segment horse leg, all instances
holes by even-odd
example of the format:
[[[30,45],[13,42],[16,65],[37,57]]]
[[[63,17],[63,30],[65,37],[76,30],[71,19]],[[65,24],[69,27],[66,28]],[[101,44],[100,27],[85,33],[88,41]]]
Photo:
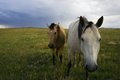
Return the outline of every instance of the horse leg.
[[[89,77],[87,69],[86,71],[85,80],[89,80]]]
[[[53,65],[55,65],[55,55],[54,50],[52,50],[53,58]]]
[[[73,56],[73,63],[74,67],[76,67],[77,61],[76,53],[74,51]]]
[[[77,66],[79,66],[81,60],[81,56],[79,52],[78,55],[78,59]]]
[[[60,57],[60,61],[62,64],[62,54],[60,54],[59,59]]]
[[[59,55],[60,63],[62,63],[62,57],[63,59],[62,53],[63,47],[61,51],[60,49]]]
[[[59,51],[60,51],[57,47],[56,49],[56,53],[55,51],[56,57],[56,61],[59,61]]]
[[[70,72],[71,66],[72,66],[71,61],[69,61],[67,67],[67,75],[68,77]]]
[[[70,70],[72,65],[71,60],[72,58],[71,53],[72,52],[68,51],[68,59],[67,72],[67,76],[69,76]]]
[[[58,58],[58,55],[59,49],[56,49],[56,55]]]

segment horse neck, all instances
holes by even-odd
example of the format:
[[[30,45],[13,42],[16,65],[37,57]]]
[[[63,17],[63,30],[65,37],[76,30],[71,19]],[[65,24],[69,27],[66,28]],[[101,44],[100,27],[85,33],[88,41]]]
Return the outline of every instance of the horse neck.
[[[57,36],[57,40],[58,44],[60,42],[65,42],[66,40],[66,35],[64,29],[60,28],[60,30]]]

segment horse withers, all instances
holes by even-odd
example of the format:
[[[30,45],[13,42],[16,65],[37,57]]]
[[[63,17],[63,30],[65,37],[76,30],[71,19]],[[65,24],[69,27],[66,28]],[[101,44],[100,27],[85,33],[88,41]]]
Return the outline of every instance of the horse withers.
[[[62,28],[59,24],[51,23],[52,24],[48,26],[48,36],[49,40],[48,47],[52,50],[53,58],[53,64],[55,64],[56,56],[57,58],[59,54],[60,61],[62,64],[62,54],[61,50],[62,50],[66,41],[66,34],[64,28],[63,30],[63,26]]]
[[[96,24],[95,24],[92,22],[87,20],[85,17],[81,16],[80,16],[78,21],[72,23],[72,25],[71,23],[69,27],[68,38],[67,44],[68,46],[68,66],[67,75],[69,75],[69,72],[72,65],[71,61],[73,57],[76,54],[74,53],[79,53],[79,56],[81,52],[83,55],[84,61],[84,65],[86,72],[86,79],[88,79],[88,72],[92,72],[96,70],[97,70],[98,65],[97,64],[97,56],[99,52],[100,47],[100,43],[101,37],[99,32],[98,29],[102,24],[103,22],[103,16],[101,16],[98,20]],[[75,60],[74,58],[73,60]]]

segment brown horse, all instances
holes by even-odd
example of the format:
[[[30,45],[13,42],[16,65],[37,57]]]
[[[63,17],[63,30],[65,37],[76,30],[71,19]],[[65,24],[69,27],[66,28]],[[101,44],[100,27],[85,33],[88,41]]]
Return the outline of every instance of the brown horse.
[[[52,24],[47,27],[49,27],[48,30],[48,34],[49,40],[48,47],[52,50],[53,56],[53,64],[55,64],[55,57],[59,57],[58,56],[58,52],[59,54],[60,61],[62,64],[62,53],[60,52],[61,50],[61,48],[62,50],[66,41],[66,35],[65,31],[59,24],[51,23]],[[55,55],[56,52],[56,56]]]

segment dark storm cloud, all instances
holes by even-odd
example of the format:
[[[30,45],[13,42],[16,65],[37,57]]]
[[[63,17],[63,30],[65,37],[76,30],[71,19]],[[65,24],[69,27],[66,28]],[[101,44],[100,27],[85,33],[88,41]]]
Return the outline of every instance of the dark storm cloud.
[[[99,17],[103,15],[105,19],[104,22],[103,27],[120,27],[120,22],[119,24],[120,18],[120,7],[119,3],[120,1],[116,0],[110,2],[110,0],[1,0],[0,3],[0,24],[4,25],[8,25],[20,27],[26,26],[35,27],[45,27],[47,23],[48,24],[50,24],[52,22],[59,22],[67,27],[73,20],[77,20],[76,18],[81,15],[86,16],[89,20],[93,20],[95,23]]]

